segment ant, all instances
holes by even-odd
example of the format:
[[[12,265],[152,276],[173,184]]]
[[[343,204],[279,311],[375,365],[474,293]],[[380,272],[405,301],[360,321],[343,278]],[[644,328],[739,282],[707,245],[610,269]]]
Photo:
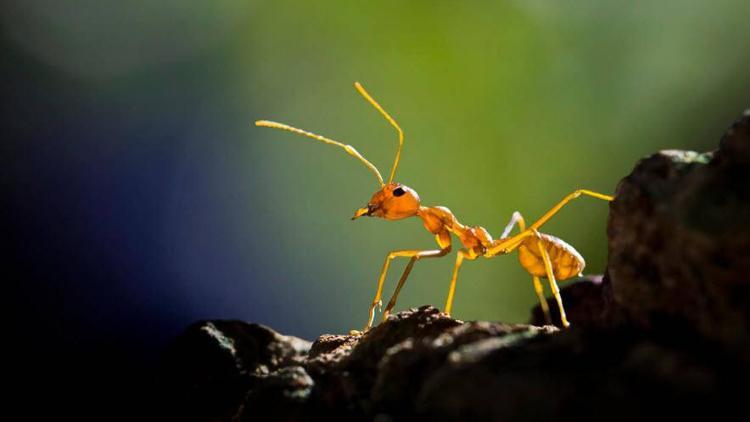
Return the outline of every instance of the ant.
[[[534,223],[527,227],[521,214],[515,211],[499,239],[494,239],[486,229],[480,226],[467,226],[461,223],[448,208],[441,206],[422,206],[417,191],[393,180],[398,166],[404,139],[403,130],[383,107],[375,101],[359,82],[355,82],[354,87],[395,129],[398,135],[398,146],[392,168],[386,184],[378,169],[353,147],[313,133],[284,124],[265,120],[255,121],[256,126],[273,128],[288,131],[339,147],[365,165],[376,177],[380,187],[372,196],[365,207],[357,209],[351,220],[364,216],[377,217],[387,220],[399,220],[410,217],[417,217],[421,219],[426,230],[433,234],[439,249],[429,250],[396,250],[389,252],[385,259],[378,281],[376,293],[369,310],[369,317],[363,332],[372,328],[376,306],[382,306],[381,294],[391,260],[398,257],[410,258],[392,296],[383,313],[383,321],[387,318],[396,303],[397,298],[415,263],[421,259],[443,257],[451,251],[451,233],[459,239],[463,247],[457,254],[444,311],[450,316],[459,270],[464,260],[474,260],[479,257],[490,258],[500,255],[505,255],[517,250],[520,264],[532,277],[533,286],[548,324],[552,324],[549,309],[540,278],[547,278],[552,292],[557,302],[563,327],[569,327],[557,282],[581,275],[585,262],[582,256],[571,246],[559,238],[538,232],[540,228],[572,200],[584,195],[607,201],[614,200],[611,196],[584,189],[575,190],[564,198]],[[517,224],[519,233],[511,236],[511,232]],[[360,331],[353,330],[354,335]]]

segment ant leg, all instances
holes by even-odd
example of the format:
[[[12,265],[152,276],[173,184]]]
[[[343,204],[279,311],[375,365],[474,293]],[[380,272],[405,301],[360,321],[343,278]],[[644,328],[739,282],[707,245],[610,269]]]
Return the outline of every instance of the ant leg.
[[[537,239],[537,244],[544,262],[547,275],[552,292],[558,304],[558,309],[559,307],[561,321],[564,328],[568,328],[570,325],[567,320],[559,288],[555,278],[552,264],[548,252],[544,246],[540,234],[534,229],[532,229]]]
[[[510,221],[509,221],[500,237],[505,239],[510,233],[515,224],[518,224],[520,230],[522,233],[525,229],[525,221],[519,211],[515,211],[512,216]]]
[[[552,321],[548,304],[545,295],[544,297],[543,287],[540,280],[538,276],[533,276],[533,280],[534,288],[540,302],[541,308],[544,314],[545,320],[548,325],[552,325]]]
[[[452,308],[452,304],[454,297],[455,289],[457,280],[458,272],[462,264],[465,254],[464,250],[460,250],[457,255],[453,273],[444,310],[446,314],[450,315]]]
[[[524,230],[516,235],[507,239],[497,239],[490,248],[489,247],[483,256],[487,258],[493,257],[499,254],[508,254],[520,246],[524,242],[526,238],[534,235],[533,230]]]
[[[545,214],[538,220],[529,227],[532,229],[538,229],[557,213],[564,206],[570,201],[579,197],[585,195],[600,199],[607,201],[612,201],[614,197],[607,195],[584,189],[578,189],[568,195]]]
[[[401,289],[405,283],[416,261],[422,258],[432,258],[441,257],[448,253],[450,248],[441,250],[441,253],[433,254],[434,251],[428,251],[419,254],[411,258],[404,271],[398,283],[393,295],[389,301],[383,313],[382,318],[384,322],[395,305]]]
[[[383,313],[382,317],[383,321],[385,321],[396,303],[400,291],[403,286],[417,259],[417,257],[412,257],[406,267],[398,283],[393,295],[389,301]]]
[[[462,249],[458,252],[451,281],[448,294],[444,311],[446,314],[450,315],[452,309],[452,305],[454,297],[458,274],[460,268],[462,264],[464,259],[474,260],[476,257],[469,254],[466,249]]]
[[[567,196],[557,204],[526,230],[522,230],[522,232],[508,239],[502,239],[487,250],[484,256],[489,258],[501,254],[506,254],[511,252],[519,246],[523,241],[527,237],[534,235],[534,230],[538,229],[557,213],[565,205],[572,200],[579,197],[581,195],[585,195],[608,201],[612,201],[614,197],[588,190],[582,189],[578,189]]]
[[[386,258],[382,269],[377,288],[375,296],[371,305],[369,309],[369,313],[368,322],[364,330],[367,331],[372,325],[374,318],[374,308],[380,304],[382,306],[381,296],[386,274],[389,267],[393,252],[391,252]]]
[[[399,250],[390,252],[386,258],[379,278],[378,285],[375,297],[370,307],[369,312],[368,322],[364,330],[365,331],[369,330],[372,326],[374,319],[374,313],[375,307],[382,304],[381,300],[383,287],[391,260],[397,257],[409,257],[415,259],[427,257],[440,257],[445,255],[450,251],[450,247],[445,247],[447,248],[436,250]],[[408,272],[405,273],[408,277]]]

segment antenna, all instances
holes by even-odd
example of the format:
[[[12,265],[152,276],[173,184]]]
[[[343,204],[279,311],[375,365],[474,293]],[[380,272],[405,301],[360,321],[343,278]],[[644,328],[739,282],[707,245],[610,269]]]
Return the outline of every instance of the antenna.
[[[388,181],[389,185],[393,181],[399,161],[404,140],[404,134],[402,130],[395,120],[384,109],[378,102],[374,100],[359,82],[355,82],[354,85],[358,92],[374,107],[379,111],[382,115],[398,132],[398,141],[399,143],[394,162]]]
[[[264,120],[255,121],[255,126],[273,128],[292,132],[301,135],[332,145],[337,146],[341,148],[350,155],[356,158],[375,174],[381,187],[385,186],[384,185],[383,179],[378,169],[370,162],[366,159],[353,147],[313,133],[284,124],[276,122]]]

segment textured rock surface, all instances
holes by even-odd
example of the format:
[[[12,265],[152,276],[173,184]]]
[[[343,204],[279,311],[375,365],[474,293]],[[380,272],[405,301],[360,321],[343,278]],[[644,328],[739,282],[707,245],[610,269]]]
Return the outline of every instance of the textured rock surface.
[[[566,311],[567,317],[570,321],[574,322],[577,327],[588,328],[601,328],[616,325],[618,320],[621,316],[614,311],[618,308],[613,301],[611,283],[608,276],[594,275],[589,275],[570,282],[566,282],[561,292]],[[548,297],[548,304],[553,324],[561,326],[558,305],[553,297]],[[546,323],[541,307],[538,305],[533,308],[530,323],[536,325],[542,325]]]
[[[735,349],[738,354],[750,357],[750,190],[750,115],[747,111],[721,139],[720,149],[714,153],[699,154],[687,151],[662,151],[640,161],[631,174],[622,180],[618,186],[609,219],[609,272],[615,301],[627,310],[628,316],[645,328],[677,322],[697,329],[701,335],[714,339]]]
[[[190,376],[176,377],[175,368],[167,372],[164,390],[182,392],[169,398],[166,415],[181,420],[424,420],[543,420],[577,418],[585,419],[632,420],[645,414],[677,416],[721,409],[728,411],[741,407],[743,390],[735,387],[747,377],[749,367],[706,340],[685,331],[646,331],[623,327],[605,329],[576,327],[562,332],[552,326],[510,325],[486,322],[463,322],[451,319],[434,308],[427,306],[398,313],[363,336],[322,336],[307,353],[288,355],[288,337],[268,334],[267,329],[236,330],[213,337],[233,340],[238,333],[252,350],[271,351],[271,356],[253,360],[255,369],[236,358],[243,353],[230,353],[234,360],[228,358],[225,340],[207,342],[201,353],[196,352],[194,339],[174,347],[172,356],[191,357],[192,365],[186,360],[178,367]],[[247,334],[261,336],[257,341],[248,341]],[[202,334],[192,330],[184,338]]]
[[[562,292],[573,328],[566,330],[536,325],[543,321],[539,306],[532,311],[531,325],[457,321],[429,306],[400,312],[362,336],[323,335],[312,344],[279,334],[266,327],[234,321],[201,322],[190,327],[166,353],[160,377],[164,418],[183,420],[506,420],[522,421],[563,420],[620,420],[735,415],[744,410],[745,383],[750,373],[750,217],[750,115],[746,114],[722,139],[718,152],[705,154],[667,150],[641,160],[617,188],[608,223],[610,259],[605,277],[587,277],[565,287]],[[550,310],[558,309],[550,298]]]
[[[163,357],[159,379],[160,401],[165,404],[163,411],[170,417],[189,420],[220,420],[233,418],[243,406],[247,393],[271,374],[276,378],[284,378],[277,372],[288,371],[297,364],[303,362],[311,343],[294,337],[281,335],[265,326],[237,321],[205,321],[193,324],[179,337],[175,340]]]

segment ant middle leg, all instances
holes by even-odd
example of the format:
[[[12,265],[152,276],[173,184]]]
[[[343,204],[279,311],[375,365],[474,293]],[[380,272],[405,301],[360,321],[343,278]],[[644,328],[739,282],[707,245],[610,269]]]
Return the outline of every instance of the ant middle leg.
[[[445,313],[449,315],[451,314],[452,306],[453,301],[457,282],[458,273],[464,259],[472,260],[476,259],[476,255],[472,253],[465,249],[460,249],[457,256],[452,277],[444,310]]]

